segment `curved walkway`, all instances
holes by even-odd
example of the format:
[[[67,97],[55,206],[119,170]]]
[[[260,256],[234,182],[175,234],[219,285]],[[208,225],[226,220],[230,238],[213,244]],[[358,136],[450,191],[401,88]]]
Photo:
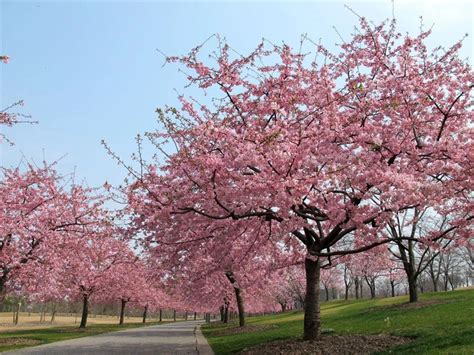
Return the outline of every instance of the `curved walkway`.
[[[3,354],[21,355],[26,354],[47,355],[72,354],[89,355],[109,354],[113,355],[140,354],[188,354],[211,355],[213,353],[207,342],[200,332],[199,327],[204,321],[187,321],[185,322],[169,323],[160,325],[136,328],[93,336],[69,340],[22,349],[15,351],[4,352]]]

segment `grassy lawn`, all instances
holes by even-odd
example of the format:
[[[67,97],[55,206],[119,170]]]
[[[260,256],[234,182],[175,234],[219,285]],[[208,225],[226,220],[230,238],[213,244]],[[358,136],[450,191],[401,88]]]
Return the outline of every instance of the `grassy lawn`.
[[[407,296],[370,300],[331,301],[322,304],[322,328],[334,328],[336,335],[353,334],[378,334],[383,333],[395,335],[413,337],[414,341],[409,344],[390,349],[394,353],[404,354],[411,353],[438,354],[474,354],[474,289],[424,294],[420,296],[421,302],[417,308],[407,304]],[[301,337],[303,330],[303,315],[300,310],[271,316],[251,317],[247,319],[248,325],[275,325],[271,327],[252,332],[222,335],[223,329],[237,326],[234,324],[229,325],[215,324],[203,326],[203,332],[216,354],[230,354],[261,343],[275,340]],[[391,322],[384,321],[388,317]]]
[[[21,338],[37,340],[44,344],[64,340],[94,335],[126,329],[159,324],[163,324],[168,322],[150,322],[145,324],[141,323],[126,323],[122,325],[114,324],[92,324],[85,329],[80,329],[76,326],[50,327],[41,329],[20,330],[14,331],[10,331],[0,334],[0,352],[3,351],[17,349],[25,347],[25,345],[2,345],[1,340],[7,338]]]

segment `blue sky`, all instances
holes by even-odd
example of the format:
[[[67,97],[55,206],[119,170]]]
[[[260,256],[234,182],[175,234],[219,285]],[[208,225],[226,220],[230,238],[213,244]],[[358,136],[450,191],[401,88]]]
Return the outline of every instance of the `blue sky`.
[[[11,56],[10,64],[0,66],[1,109],[22,98],[25,102],[22,112],[30,114],[39,124],[4,128],[2,132],[15,142],[15,146],[0,144],[0,166],[17,166],[23,157],[38,162],[45,156],[49,162],[68,154],[59,161],[59,170],[65,173],[76,171],[76,176],[87,181],[92,186],[102,185],[106,180],[114,184],[121,183],[126,172],[110,158],[100,144],[100,139],[105,139],[117,154],[126,159],[135,151],[134,135],[156,128],[156,108],[177,103],[175,90],[186,94],[183,75],[172,64],[162,67],[163,57],[156,51],[156,47],[168,54],[183,54],[216,32],[224,36],[233,47],[242,53],[248,52],[264,37],[274,42],[285,42],[296,45],[303,32],[329,46],[339,41],[333,26],[347,39],[358,19],[344,7],[344,2],[278,2],[274,3],[187,2],[164,3],[160,2],[62,2],[0,1],[0,53]],[[425,27],[435,24],[431,44],[448,46],[467,33],[473,35],[473,5],[466,1],[395,1],[395,13],[402,31],[418,32],[420,14],[424,19]],[[392,15],[391,1],[366,2],[345,1],[357,12],[377,22]],[[473,57],[472,37],[468,37],[462,50],[464,57]]]

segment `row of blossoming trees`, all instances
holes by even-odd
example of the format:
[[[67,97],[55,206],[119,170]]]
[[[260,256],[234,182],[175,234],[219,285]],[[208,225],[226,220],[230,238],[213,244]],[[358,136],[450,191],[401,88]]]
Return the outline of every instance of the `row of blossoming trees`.
[[[1,310],[7,298],[25,299],[29,302],[80,302],[82,306],[81,328],[86,326],[90,303],[121,304],[120,323],[123,323],[125,305],[129,303],[136,307],[155,309],[166,306],[175,307],[180,305],[170,301],[158,281],[153,279],[145,258],[138,256],[123,237],[124,233],[114,222],[114,216],[105,206],[107,199],[101,189],[94,189],[75,183],[73,175],[59,175],[54,164],[44,163],[40,166],[27,163],[17,168],[0,167],[0,307]],[[0,111],[0,126],[12,126],[22,122],[23,115],[12,112],[16,104]],[[6,136],[0,135],[0,143],[10,142]],[[0,60],[7,62],[9,57],[1,56]]]
[[[2,180],[0,184],[0,291],[2,304],[6,295],[26,298],[31,302],[43,302],[80,301],[83,305],[81,328],[86,326],[89,302],[112,303],[121,302],[122,306],[121,322],[123,322],[123,309],[128,301],[141,308],[149,305],[155,307],[163,306],[166,301],[162,291],[154,288],[153,283],[149,281],[148,269],[142,259],[138,258],[126,242],[120,238],[120,232],[112,223],[107,211],[103,207],[103,198],[97,196],[96,191],[74,184],[56,173],[51,166],[34,167],[29,165],[23,172],[18,169],[2,169]]]
[[[222,298],[215,297],[215,293],[204,289],[202,294],[195,292],[200,283],[196,280],[188,289],[176,287],[176,283],[187,271],[162,264],[144,248],[134,249],[132,240],[134,236],[123,227],[121,215],[110,209],[111,187],[107,182],[102,188],[92,188],[76,183],[73,175],[62,175],[57,172],[56,163],[43,162],[41,166],[25,162],[16,168],[0,167],[0,311],[9,300],[15,300],[19,309],[20,299],[30,304],[65,303],[73,306],[79,302],[82,308],[80,327],[86,326],[91,304],[102,305],[119,305],[120,312],[119,323],[123,324],[126,305],[142,309],[144,321],[147,312],[160,310],[160,321],[162,309],[174,309],[183,312],[202,312],[219,309],[219,302],[225,297],[230,300],[230,296],[226,290],[228,276],[217,275],[213,281],[222,287]],[[15,126],[24,121],[25,115],[13,112],[22,102],[6,107],[0,114],[0,126]],[[274,309],[275,302],[268,293],[256,293],[254,310]],[[202,260],[190,258],[186,268],[194,267],[199,268],[202,264]],[[14,144],[3,133],[0,143]],[[8,63],[8,57],[1,56],[0,60]],[[205,279],[206,274],[196,276]],[[207,291],[209,297],[203,297]]]
[[[472,89],[474,76],[471,67],[458,57],[461,41],[450,48],[429,50],[425,44],[430,30],[413,37],[397,33],[395,20],[374,27],[362,17],[356,34],[335,53],[304,38],[298,50],[263,42],[247,56],[239,55],[223,41],[204,63],[200,58],[204,48],[199,45],[186,56],[166,58],[183,66],[190,85],[214,97],[209,103],[181,97],[182,109],[167,108],[158,111],[162,127],[146,136],[159,152],[157,161],[143,162],[139,137],[138,171],[128,166],[130,175],[125,188],[127,207],[115,216],[128,226],[118,229],[100,191],[76,185],[70,178],[58,175],[50,164],[40,168],[29,166],[26,171],[3,169],[0,197],[1,228],[0,261],[1,291],[16,292],[32,298],[80,300],[83,304],[82,326],[86,323],[89,302],[120,302],[122,318],[126,303],[220,313],[224,322],[237,309],[241,326],[245,325],[245,313],[285,309],[296,301],[304,307],[304,339],[317,339],[320,335],[320,290],[344,289],[346,298],[351,287],[359,298],[364,281],[374,298],[379,278],[389,280],[392,295],[402,277],[406,279],[411,302],[417,301],[418,278],[442,256],[461,248],[471,250],[473,161]],[[13,124],[12,117],[2,112],[2,123]],[[308,45],[318,54],[314,60],[305,52]],[[129,247],[136,240],[139,253]]]
[[[166,160],[144,163],[140,154],[141,172],[130,170],[133,180],[128,186],[128,213],[132,221],[131,234],[141,236],[142,245],[169,283],[178,285],[182,297],[226,313],[230,304],[236,304],[243,325],[245,312],[257,309],[267,293],[284,302],[285,292],[304,277],[304,339],[314,339],[320,336],[320,288],[331,281],[331,270],[342,273],[341,264],[365,277],[373,294],[380,269],[395,283],[403,270],[409,287],[410,302],[417,301],[417,280],[420,260],[430,262],[440,253],[459,247],[473,248],[469,241],[472,234],[473,141],[472,104],[473,71],[469,64],[458,57],[461,41],[449,48],[428,49],[425,43],[431,31],[422,31],[418,36],[400,35],[393,20],[376,26],[361,17],[359,27],[351,40],[342,44],[336,54],[304,38],[299,50],[263,41],[250,55],[239,55],[223,40],[204,62],[203,46],[198,46],[187,55],[166,59],[182,66],[190,85],[213,97],[204,103],[181,96],[182,109],[167,108],[158,111],[162,127],[146,135]],[[308,45],[318,54],[314,60],[305,52]]]

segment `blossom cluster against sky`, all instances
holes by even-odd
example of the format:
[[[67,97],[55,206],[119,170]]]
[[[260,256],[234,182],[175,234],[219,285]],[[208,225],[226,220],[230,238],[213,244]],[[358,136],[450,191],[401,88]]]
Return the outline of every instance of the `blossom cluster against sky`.
[[[1,98],[0,109],[21,99],[26,103],[21,112],[30,114],[40,124],[16,126],[3,131],[16,145],[12,147],[5,143],[0,148],[0,166],[16,166],[23,160],[39,162],[45,157],[49,162],[61,158],[58,168],[65,173],[75,171],[77,178],[86,180],[90,186],[102,185],[106,180],[114,184],[120,184],[126,172],[110,158],[100,144],[100,139],[105,139],[117,154],[126,159],[136,150],[134,135],[156,128],[155,108],[167,105],[178,105],[176,92],[186,94],[184,75],[173,65],[163,66],[163,57],[156,49],[170,55],[184,54],[214,33],[220,33],[239,53],[246,53],[255,47],[263,37],[275,43],[285,42],[296,47],[302,34],[331,47],[340,40],[339,35],[348,39],[358,18],[345,7],[345,3],[358,13],[376,22],[392,16],[392,1],[364,2],[240,2],[140,2],[46,2],[2,1],[0,5],[0,55],[9,55],[10,63],[0,65]],[[425,28],[434,26],[430,44],[448,46],[468,33],[473,35],[473,5],[467,1],[395,1],[394,13],[402,30],[418,34],[422,15]],[[472,39],[468,36],[461,51],[465,57],[473,57]]]

